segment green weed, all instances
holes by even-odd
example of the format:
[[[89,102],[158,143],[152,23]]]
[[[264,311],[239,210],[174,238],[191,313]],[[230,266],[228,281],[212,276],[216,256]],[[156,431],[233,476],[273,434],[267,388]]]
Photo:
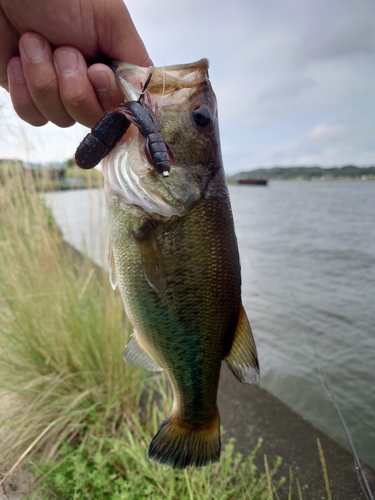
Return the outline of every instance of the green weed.
[[[224,447],[220,463],[210,465],[202,469],[193,468],[180,472],[148,461],[144,452],[152,436],[140,424],[138,418],[133,418],[124,425],[116,438],[94,437],[85,444],[74,448],[66,444],[63,445],[60,461],[45,461],[41,468],[33,469],[41,479],[39,489],[29,498],[36,499],[50,499],[57,498],[61,500],[76,499],[82,500],[101,499],[125,500],[152,499],[202,499],[225,500],[248,498],[255,500],[266,500],[270,498],[268,481],[265,474],[260,474],[254,463],[254,457],[259,448],[260,444],[249,457],[245,458],[240,453],[235,453],[233,439]],[[271,481],[280,464],[278,459],[270,473]],[[275,487],[277,490],[283,481],[279,481]]]

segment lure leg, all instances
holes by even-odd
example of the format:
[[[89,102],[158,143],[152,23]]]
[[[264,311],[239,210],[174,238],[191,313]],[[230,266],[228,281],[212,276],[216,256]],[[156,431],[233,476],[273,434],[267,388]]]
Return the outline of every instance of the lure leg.
[[[145,149],[146,155],[149,161],[154,167],[157,173],[161,174],[165,177],[167,177],[171,167],[171,159],[174,160],[172,151],[168,145],[164,141],[160,133],[149,134],[146,138]]]
[[[115,108],[105,114],[98,124],[93,127],[91,131],[83,140],[78,147],[75,154],[75,160],[78,166],[84,169],[90,169],[96,166],[114,147],[119,140],[123,137],[130,125],[129,121],[124,114],[122,108]]]

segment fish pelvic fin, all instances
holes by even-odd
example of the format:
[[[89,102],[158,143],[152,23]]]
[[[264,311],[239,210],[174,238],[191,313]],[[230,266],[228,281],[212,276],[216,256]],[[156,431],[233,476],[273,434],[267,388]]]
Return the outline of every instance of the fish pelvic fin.
[[[226,363],[235,376],[240,382],[252,384],[259,381],[260,372],[256,346],[251,327],[244,309],[242,305],[241,306],[238,321],[231,349],[229,353],[225,358]]]
[[[139,343],[135,331],[131,336],[128,344],[125,349],[124,358],[127,363],[140,365],[144,367],[150,371],[159,372],[163,370],[156,362],[152,357]]]
[[[220,437],[220,418],[218,410],[215,417],[210,423],[197,428],[193,428],[173,415],[173,413],[164,420],[149,446],[147,454],[147,458],[164,465],[168,465],[173,469],[182,470],[193,465],[198,468],[220,461],[221,442]]]

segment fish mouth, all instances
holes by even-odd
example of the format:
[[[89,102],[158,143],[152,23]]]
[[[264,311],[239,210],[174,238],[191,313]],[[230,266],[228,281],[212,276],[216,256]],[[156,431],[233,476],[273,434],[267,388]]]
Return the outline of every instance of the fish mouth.
[[[174,164],[168,177],[164,177],[156,172],[147,159],[144,149],[143,139],[137,131],[136,127],[132,125],[124,137],[112,152],[103,159],[102,170],[106,183],[106,189],[116,195],[120,201],[128,205],[139,208],[148,213],[156,214],[162,217],[184,216],[200,198],[202,193],[194,179],[199,175],[200,165],[190,165]]]
[[[151,80],[147,88],[148,92],[156,96],[163,96],[172,94],[178,90],[193,88],[198,86],[208,80],[208,73],[209,63],[208,59],[204,58],[195,62],[183,64],[165,66],[157,67],[142,67],[128,63],[113,62],[117,82],[123,93],[126,101],[138,100],[142,87],[148,76],[152,68],[153,72]]]
[[[146,157],[143,138],[135,126],[131,125],[125,135],[113,150],[103,161],[103,174],[106,180],[107,187],[125,203],[164,217],[179,216],[184,216],[201,197],[202,193],[197,179],[203,176],[199,172],[203,166],[199,164],[185,164],[174,163],[168,176],[164,177],[156,172]],[[192,63],[167,66],[146,68],[127,63],[115,63],[117,82],[124,95],[124,101],[137,101],[143,92],[144,85],[152,70],[152,75],[143,98],[160,117],[165,106],[186,106],[190,95],[196,93],[198,88],[208,81],[208,71],[209,63],[206,58]]]

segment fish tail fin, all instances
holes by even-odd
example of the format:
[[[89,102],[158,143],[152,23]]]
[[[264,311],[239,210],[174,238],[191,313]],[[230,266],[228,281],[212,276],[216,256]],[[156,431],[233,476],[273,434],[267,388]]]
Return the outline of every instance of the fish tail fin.
[[[147,454],[147,458],[178,470],[182,470],[189,466],[202,467],[220,460],[220,451],[221,447],[220,436],[220,422],[219,411],[210,423],[197,428],[191,428],[183,421],[172,414],[165,419],[150,444]]]

